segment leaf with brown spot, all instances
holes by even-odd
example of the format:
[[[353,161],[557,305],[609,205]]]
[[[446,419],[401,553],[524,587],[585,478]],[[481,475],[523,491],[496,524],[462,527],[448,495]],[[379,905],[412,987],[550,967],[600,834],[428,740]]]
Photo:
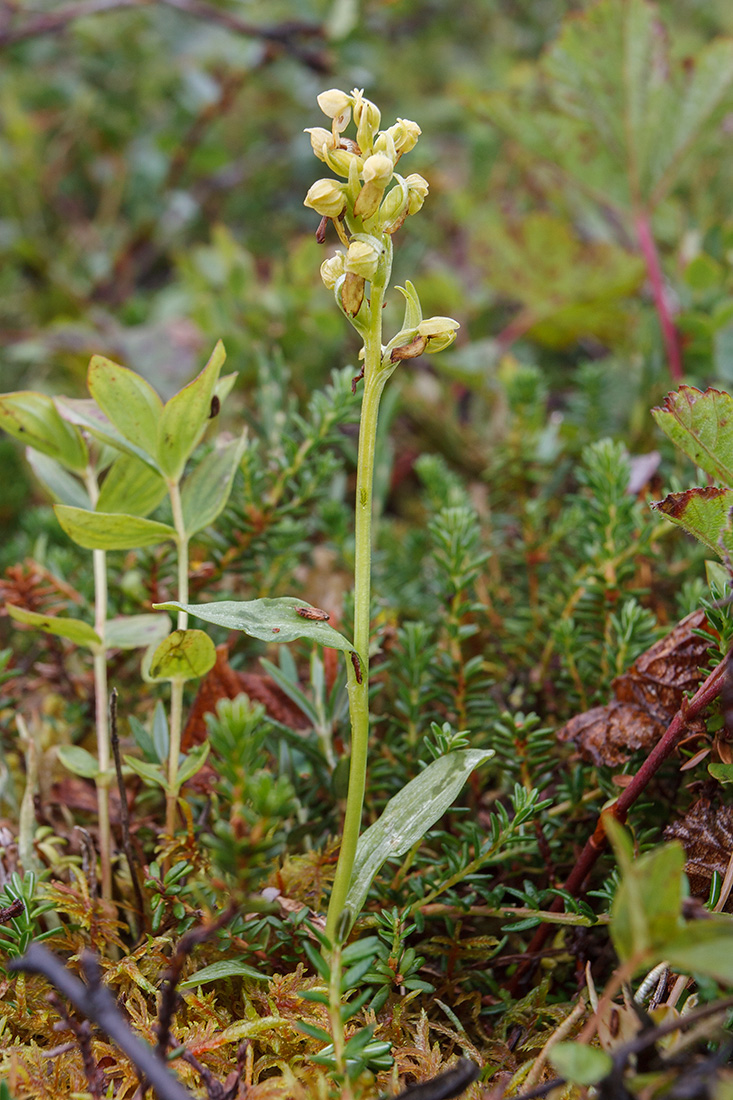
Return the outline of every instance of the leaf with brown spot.
[[[651,749],[664,732],[679,708],[686,692],[694,691],[702,680],[708,642],[692,631],[702,629],[706,622],[704,612],[700,610],[688,615],[663,639],[656,643],[641,655],[628,671],[615,679],[612,686],[615,698],[607,705],[594,708],[572,719],[556,733],[559,741],[570,741],[576,744],[582,758],[597,765],[619,766],[624,764],[634,751]],[[700,718],[689,724],[689,730],[705,730]]]
[[[726,554],[730,557],[733,550],[733,536],[731,530],[731,513],[733,509],[733,490],[710,486],[692,488],[684,491],[670,494],[661,501],[653,503],[652,507],[699,540],[720,557]]]

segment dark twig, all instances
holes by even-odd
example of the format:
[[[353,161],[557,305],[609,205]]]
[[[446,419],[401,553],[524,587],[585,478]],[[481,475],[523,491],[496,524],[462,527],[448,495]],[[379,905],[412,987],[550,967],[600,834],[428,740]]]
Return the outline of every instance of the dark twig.
[[[160,1056],[165,1057],[171,1038],[170,1032],[172,1020],[178,1001],[178,995],[176,989],[185,961],[194,949],[211,938],[232,919],[238,909],[234,902],[215,920],[209,924],[194,928],[185,933],[179,941],[163,980],[161,1000],[156,1028],[158,1039],[156,1051]]]
[[[61,960],[39,944],[32,943],[23,957],[11,960],[7,965],[9,970],[42,975],[70,1002],[79,1013],[95,1023],[129,1057],[141,1076],[145,1077],[156,1091],[159,1100],[191,1100],[191,1094],[172,1074],[166,1065],[146,1042],[134,1034],[122,1015],[111,993],[101,981],[97,959],[89,953],[82,955],[81,963],[89,984],[84,984],[68,970]]]
[[[114,759],[120,802],[120,818],[123,846],[129,867],[132,884],[138,908],[140,924],[140,931],[144,931],[146,922],[144,900],[138,875],[138,864],[132,844],[130,831],[129,812],[122,768],[119,738],[117,726],[117,706],[118,694],[117,689],[113,687],[110,697],[109,707],[110,729],[110,740]]]
[[[628,811],[647,786],[663,763],[672,753],[681,739],[691,719],[696,718],[720,693],[724,682],[728,659],[726,655],[689,700],[685,699],[664,734],[616,801],[604,809],[599,817],[593,832],[586,843],[563,887],[563,891],[577,897],[588,875],[606,846],[605,820],[611,817],[622,824],[626,821]],[[536,955],[543,947],[554,926],[549,924],[541,924],[527,947],[527,962],[519,967],[512,982],[513,993],[518,991],[532,966]],[[563,897],[556,897],[550,906],[550,912],[560,912],[564,905]]]
[[[85,1074],[89,1088],[89,1092],[94,1100],[102,1100],[106,1086],[105,1076],[94,1058],[91,1043],[91,1028],[88,1020],[79,1021],[69,1014],[61,999],[56,993],[52,992],[48,997],[48,1001],[58,1013],[64,1026],[73,1032],[82,1055],[82,1060]]]
[[[480,1070],[479,1066],[468,1058],[460,1058],[455,1066],[430,1080],[409,1086],[395,1097],[395,1100],[449,1100],[460,1095],[479,1076]]]
[[[615,1071],[622,1070],[628,1059],[655,1044],[664,1037],[677,1031],[685,1031],[705,1018],[722,1013],[733,1007],[733,996],[706,1004],[682,1016],[677,1017],[655,1027],[644,1031],[633,1039],[621,1045],[611,1052],[613,1058]],[[557,1077],[523,1093],[518,1094],[513,1100],[533,1100],[544,1096],[566,1083],[567,1079],[563,1077]]]

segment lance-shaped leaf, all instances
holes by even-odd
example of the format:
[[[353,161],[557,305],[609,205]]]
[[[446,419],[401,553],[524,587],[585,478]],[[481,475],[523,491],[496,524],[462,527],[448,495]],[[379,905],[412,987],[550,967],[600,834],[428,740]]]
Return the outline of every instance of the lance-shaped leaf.
[[[119,365],[102,356],[94,356],[90,363],[87,378],[88,389],[99,407],[120,433],[124,437],[151,457],[156,457],[158,429],[163,409],[163,403],[158,395],[145,379],[135,372]]]
[[[99,512],[132,514],[144,518],[159,504],[166,494],[167,488],[163,477],[147,463],[133,455],[123,453],[115,460],[104,478],[95,510]]]
[[[35,627],[47,633],[70,640],[76,644],[91,648],[101,645],[101,640],[98,635],[90,625],[84,621],[72,618],[63,618],[30,611],[7,603],[6,607],[10,615],[15,621]]]
[[[670,494],[660,502],[654,502],[653,507],[673,522],[698,539],[719,556],[729,555],[733,549],[733,534],[731,530],[731,511],[733,507],[733,490],[710,486],[694,488],[680,492]]]
[[[57,504],[54,509],[61,527],[77,544],[88,549],[112,550],[137,548],[156,544],[176,537],[175,529],[169,525],[138,517],[119,513],[88,512],[82,509]]]
[[[143,648],[160,643],[168,634],[170,627],[170,620],[168,616],[163,614],[142,614],[108,620],[105,626],[105,644],[107,648],[122,649]]]
[[[699,466],[714,479],[733,488],[733,398],[727,393],[711,388],[703,392],[691,386],[681,386],[679,390],[666,396],[663,407],[653,409],[652,414],[658,425],[673,442]]]
[[[232,977],[244,977],[256,981],[270,981],[272,976],[258,971],[237,957],[226,960],[220,960],[201,969],[178,984],[179,989],[193,988],[212,981],[218,981]]]
[[[54,459],[68,469],[82,471],[88,463],[87,447],[78,428],[66,421],[59,413],[51,397],[31,391],[19,391],[12,393],[0,395],[0,427],[21,442]]]
[[[242,437],[210,452],[184,481],[181,495],[185,531],[190,536],[210,525],[223,510],[229,497],[236,472],[246,445],[246,437],[244,433]]]
[[[347,652],[356,652],[354,645],[325,621],[312,620],[299,615],[297,609],[307,609],[311,606],[295,597],[260,598],[252,601],[221,601],[196,605],[184,604],[174,601],[153,605],[156,609],[184,611],[225,629],[242,631],[252,637],[269,642],[291,642],[300,638],[306,638],[323,646]]]
[[[153,680],[185,681],[202,677],[213,667],[216,659],[216,651],[213,641],[201,630],[186,630],[178,629],[169,634],[158,646],[151,658],[149,668],[149,676]]]
[[[91,503],[88,495],[82,483],[74,476],[57,460],[29,446],[26,450],[26,457],[35,475],[56,502],[86,509],[91,509]]]
[[[226,354],[223,344],[219,341],[203,371],[166,403],[159,421],[157,453],[160,468],[167,477],[177,481],[183,472],[186,462],[200,440],[212,412],[212,400]]]
[[[135,456],[153,468],[157,470],[154,458],[143,449],[133,443],[120,433],[114,425],[92,399],[74,399],[63,397],[56,397],[54,401],[65,420],[86,430],[101,442],[121,451]]]
[[[361,910],[373,880],[387,858],[401,856],[420,840],[448,809],[473,770],[493,756],[493,750],[460,749],[450,753],[434,761],[387,803],[379,819],[364,832],[358,841],[353,874],[345,905],[355,920]]]

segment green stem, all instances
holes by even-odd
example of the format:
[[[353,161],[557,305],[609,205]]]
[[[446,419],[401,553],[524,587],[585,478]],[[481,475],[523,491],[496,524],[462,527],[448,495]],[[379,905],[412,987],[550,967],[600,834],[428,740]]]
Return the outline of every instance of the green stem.
[[[112,899],[111,849],[111,829],[109,811],[109,779],[111,755],[108,716],[108,687],[105,637],[108,597],[107,593],[106,554],[104,550],[93,550],[93,568],[95,599],[95,631],[101,640],[101,644],[94,647],[93,658],[95,693],[95,716],[99,773],[96,779],[102,899],[107,901]],[[99,493],[96,475],[92,469],[88,467],[84,479],[92,507],[96,505]]]
[[[350,662],[347,663],[349,705],[351,722],[351,753],[348,792],[341,847],[327,914],[326,935],[333,941],[338,921],[345,904],[352,876],[362,817],[366,780],[369,727],[369,662],[371,583],[371,529],[373,505],[373,483],[379,403],[389,372],[382,367],[382,308],[391,260],[391,242],[387,239],[388,256],[381,279],[372,282],[368,325],[364,331],[364,383],[359,438],[355,512],[354,642],[360,664],[360,684]]]
[[[182,731],[183,698],[184,680],[173,680],[171,686],[170,730],[168,772],[168,788],[166,796],[166,832],[169,837],[173,837],[176,823],[178,796],[177,783]],[[177,533],[178,573],[178,602],[188,604],[189,539],[186,533],[182,508],[179,481],[169,483],[168,487],[174,524]],[[177,630],[186,630],[188,625],[188,613],[178,610]]]

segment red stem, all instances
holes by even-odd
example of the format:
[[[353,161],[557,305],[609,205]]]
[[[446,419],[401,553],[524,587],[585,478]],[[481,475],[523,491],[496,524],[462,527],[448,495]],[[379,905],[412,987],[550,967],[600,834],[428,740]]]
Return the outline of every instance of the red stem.
[[[587,841],[563,887],[564,891],[574,896],[579,893],[587,876],[607,844],[604,820],[608,814],[620,823],[624,823],[630,808],[646,787],[662,764],[673,751],[684,733],[690,720],[698,715],[719,695],[728,660],[727,655],[709,675],[690,700],[685,699],[664,734],[628,785],[614,802],[603,810],[590,837]],[[527,961],[518,968],[512,983],[513,990],[517,992],[533,961],[533,956],[542,949],[555,925],[543,924],[538,927],[527,949]],[[564,905],[563,899],[557,896],[549,907],[551,912],[560,912]]]
[[[653,298],[660,325],[667,360],[670,372],[675,382],[680,382],[684,375],[679,336],[675,326],[667,297],[658,253],[651,228],[649,216],[645,210],[635,215],[635,227],[639,246],[645,261]]]

